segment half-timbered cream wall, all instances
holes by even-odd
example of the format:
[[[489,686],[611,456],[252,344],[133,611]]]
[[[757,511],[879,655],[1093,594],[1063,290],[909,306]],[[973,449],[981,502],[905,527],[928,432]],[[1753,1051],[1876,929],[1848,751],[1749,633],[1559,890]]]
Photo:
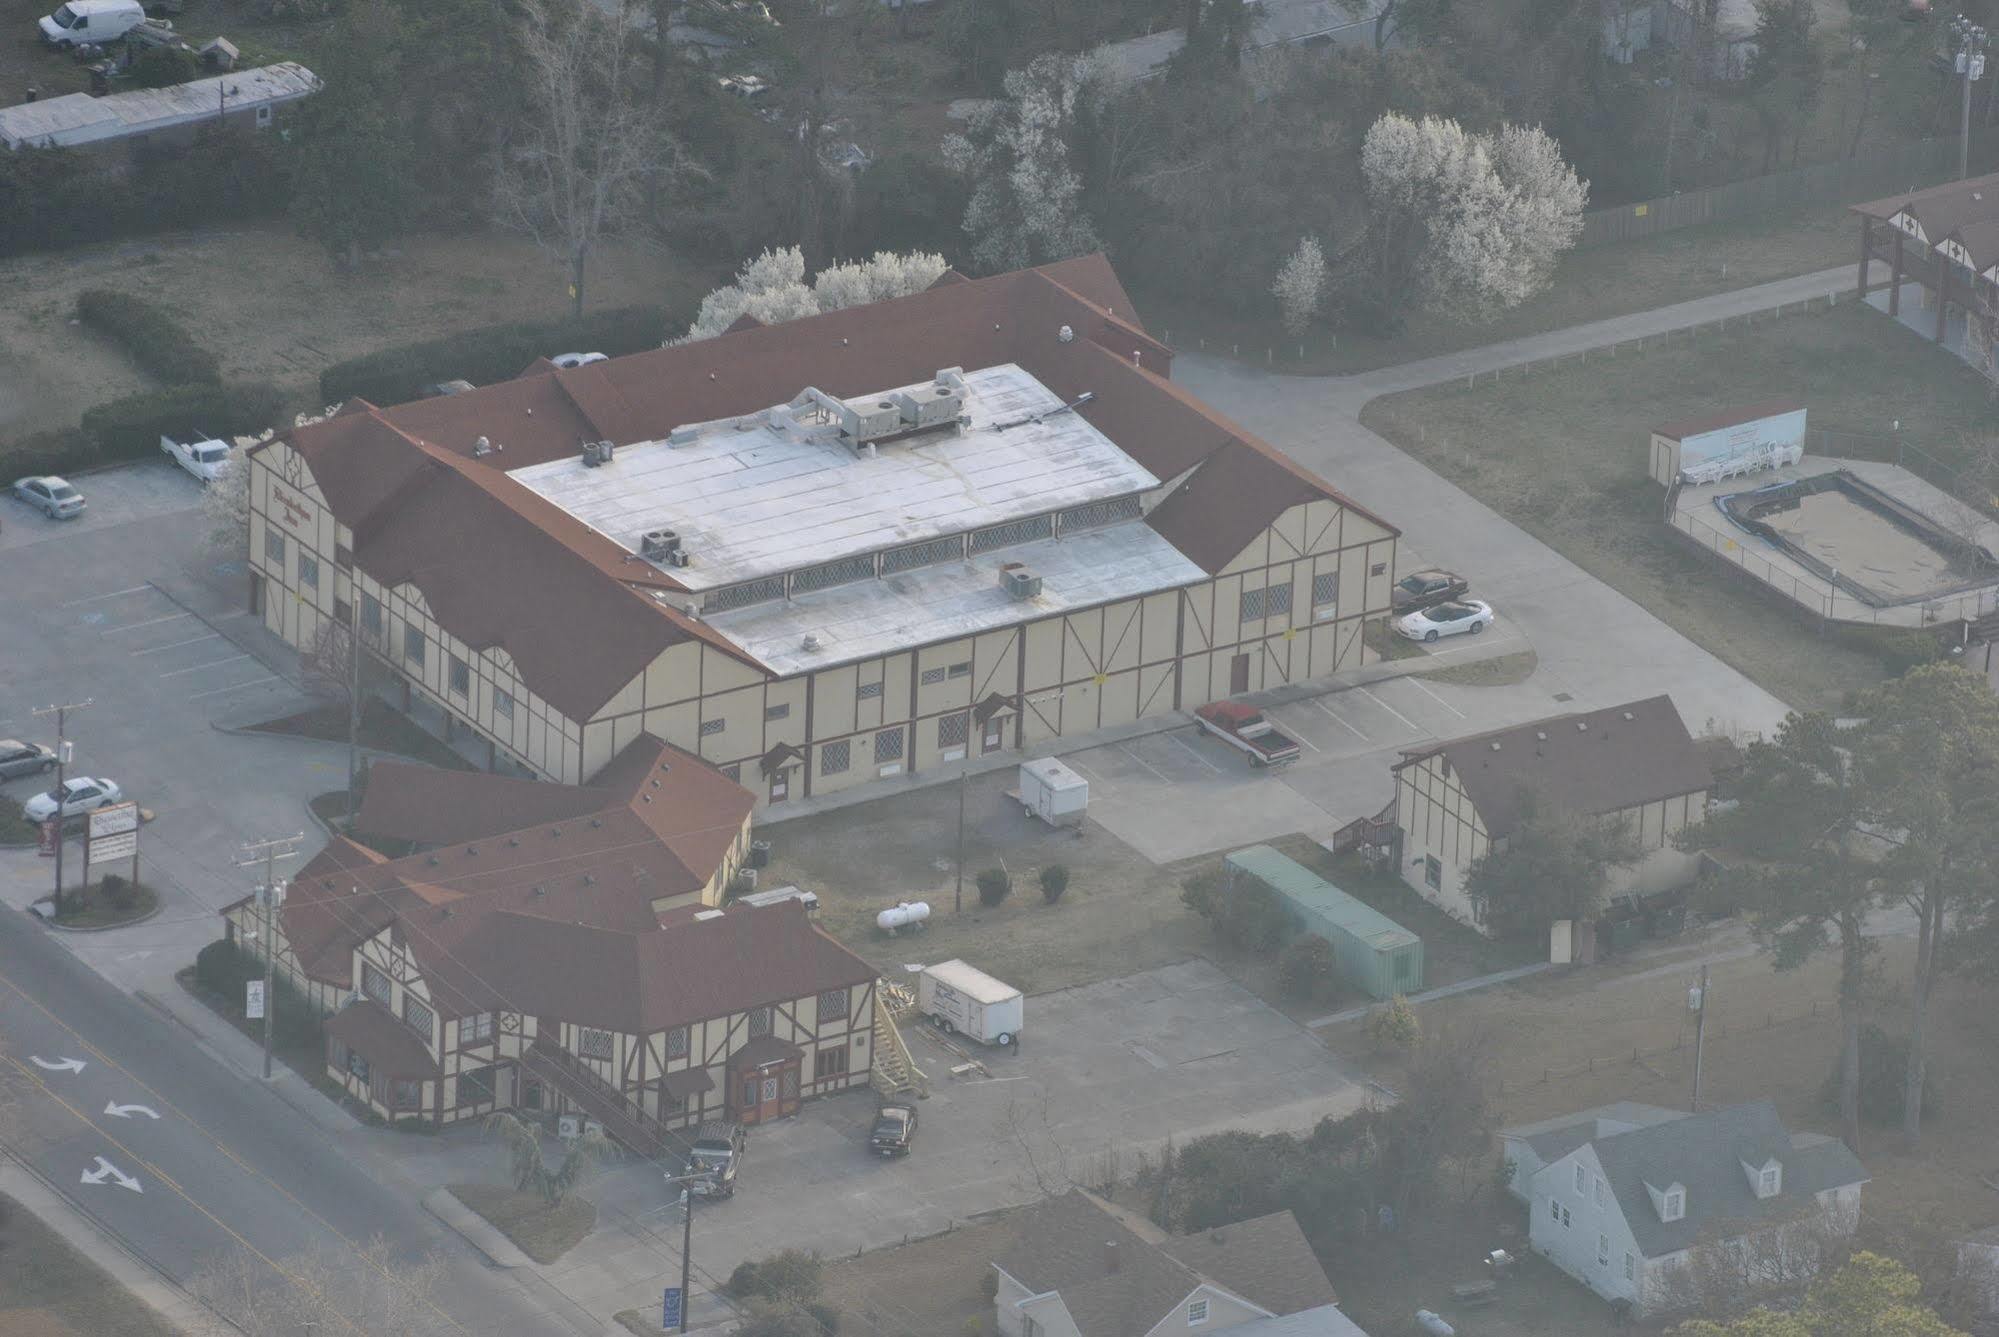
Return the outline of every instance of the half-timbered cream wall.
[[[353,953],[348,987],[338,988],[307,978],[283,936],[280,922],[272,926],[275,969],[329,1015],[363,991],[364,964],[378,967],[391,981],[391,997],[375,999],[400,1019],[405,1016],[404,999],[412,996],[432,1010],[435,1020],[428,1037],[411,1028],[440,1066],[442,1081],[425,1082],[418,1105],[393,1108],[387,1083],[373,1078],[366,1083],[328,1062],[328,1073],[356,1099],[386,1117],[418,1116],[449,1122],[517,1106],[522,1094],[518,1059],[541,1035],[667,1125],[689,1125],[723,1115],[728,1093],[727,1060],[753,1038],[751,1010],[719,1015],[648,1035],[610,1031],[610,1058],[589,1058],[582,1032],[591,1028],[560,1018],[496,1009],[486,1038],[470,1038],[462,1018],[446,1016],[436,1005],[416,961],[394,924],[366,941]],[[875,985],[872,981],[849,988],[847,1015],[820,1015],[820,993],[770,1001],[770,1034],[804,1050],[799,1092],[805,1099],[869,1083],[873,1061]],[[224,911],[238,943],[262,961],[263,911],[253,900]],[[706,1068],[713,1086],[708,1092],[680,1105],[665,1094],[664,1077],[692,1068]],[[491,1065],[496,1069],[492,1100],[460,1100],[459,1074]],[[545,1087],[540,1108],[554,1113],[569,1108],[558,1092]],[[831,1054],[844,1052],[844,1071]]]
[[[1395,536],[1372,520],[1324,498],[1291,507],[1210,581],[775,680],[708,644],[692,640],[669,648],[587,721],[572,720],[533,694],[503,650],[466,647],[437,624],[414,586],[384,589],[344,560],[351,535],[333,521],[298,452],[278,441],[252,454],[250,561],[262,583],[265,626],[299,648],[308,649],[322,617],[352,617],[363,624],[363,643],[420,698],[490,741],[495,752],[549,780],[583,783],[642,732],[649,732],[734,774],[764,802],[828,793],[990,752],[1020,748],[1226,697],[1321,677],[1368,662],[1361,627],[1389,609]],[[784,744],[801,750],[805,760],[766,776],[758,760]],[[995,721],[954,720],[995,694],[1011,702]],[[317,586],[300,584],[300,550],[320,563]],[[451,686],[452,660],[467,665],[463,693]],[[370,598],[381,605],[380,631],[366,627]],[[266,552],[270,532],[285,538],[283,559]],[[422,636],[421,658],[408,653],[407,628]],[[1271,599],[1268,591],[1286,586],[1289,599]]]
[[[1409,886],[1456,918],[1487,933],[1474,900],[1464,891],[1467,868],[1487,851],[1490,842],[1486,826],[1444,754],[1434,753],[1397,769],[1397,822],[1401,835],[1399,872]],[[1645,854],[1639,863],[1611,873],[1605,895],[1648,894],[1692,882],[1699,856],[1681,851],[1673,843],[1674,834],[1703,816],[1708,795],[1702,790],[1620,810],[1615,815],[1635,834]]]

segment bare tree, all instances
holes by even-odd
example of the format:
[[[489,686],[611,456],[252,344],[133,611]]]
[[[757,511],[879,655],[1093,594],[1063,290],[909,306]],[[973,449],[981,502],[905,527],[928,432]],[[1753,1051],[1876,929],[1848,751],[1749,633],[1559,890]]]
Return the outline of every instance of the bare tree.
[[[364,1244],[324,1247],[275,1261],[244,1248],[230,1249],[205,1260],[189,1283],[194,1294],[248,1337],[293,1337],[299,1333],[345,1333],[365,1337],[396,1337],[429,1330],[439,1312],[433,1297],[446,1265],[431,1253],[413,1259],[401,1258],[384,1238],[378,1237]]]
[[[1815,1205],[1787,1218],[1765,1222],[1721,1221],[1705,1229],[1681,1265],[1666,1273],[1659,1297],[1662,1307],[1671,1312],[1710,1314],[1732,1313],[1759,1301],[1795,1298],[1818,1276],[1832,1272],[1844,1260],[1856,1222],[1857,1209]]]
[[[498,221],[529,235],[546,253],[569,264],[574,315],[584,311],[586,263],[601,238],[633,225],[644,214],[649,188],[681,168],[682,155],[640,66],[644,45],[625,11],[609,18],[588,3],[551,11],[538,0],[523,0],[519,35],[525,131],[521,139],[503,147],[493,182]]]

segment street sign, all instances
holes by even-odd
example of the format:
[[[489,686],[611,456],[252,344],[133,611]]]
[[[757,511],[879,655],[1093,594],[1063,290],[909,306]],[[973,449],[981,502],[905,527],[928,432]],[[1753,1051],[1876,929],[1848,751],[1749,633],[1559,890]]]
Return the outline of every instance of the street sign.
[[[265,1011],[264,981],[260,980],[248,980],[246,984],[246,996],[245,1015],[247,1019],[262,1019]]]
[[[96,809],[88,815],[86,861],[89,866],[131,859],[135,856],[139,818],[137,803],[127,802]]]
[[[681,1327],[683,1310],[683,1291],[678,1287],[669,1287],[664,1289],[663,1302],[663,1329],[672,1330]]]
[[[60,839],[59,832],[60,818],[52,817],[39,824],[38,833],[38,852],[41,857],[55,857]]]

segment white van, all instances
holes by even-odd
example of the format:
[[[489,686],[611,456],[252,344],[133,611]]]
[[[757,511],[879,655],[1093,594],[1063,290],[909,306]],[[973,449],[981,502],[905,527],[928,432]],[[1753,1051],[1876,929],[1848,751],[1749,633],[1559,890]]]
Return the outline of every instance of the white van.
[[[68,0],[50,15],[42,17],[38,22],[43,42],[61,50],[85,43],[102,45],[122,38],[146,19],[140,0]]]

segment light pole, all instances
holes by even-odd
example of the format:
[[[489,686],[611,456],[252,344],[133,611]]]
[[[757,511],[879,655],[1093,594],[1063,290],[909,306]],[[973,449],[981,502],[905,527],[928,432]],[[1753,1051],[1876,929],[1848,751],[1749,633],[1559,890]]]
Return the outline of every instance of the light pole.
[[[1972,84],[1982,76],[1985,63],[1984,52],[1989,40],[1988,30],[1959,14],[1952,21],[1949,30],[1955,51],[1954,69],[1962,78],[1962,96],[1959,180],[1968,176],[1968,154]]]
[[[36,717],[55,716],[57,731],[57,758],[56,781],[53,793],[56,805],[55,813],[52,819],[55,824],[55,889],[51,907],[51,919],[60,915],[63,885],[64,805],[66,773],[70,750],[66,737],[66,716],[68,711],[87,707],[94,703],[89,698],[81,702],[57,705],[33,710]]]

